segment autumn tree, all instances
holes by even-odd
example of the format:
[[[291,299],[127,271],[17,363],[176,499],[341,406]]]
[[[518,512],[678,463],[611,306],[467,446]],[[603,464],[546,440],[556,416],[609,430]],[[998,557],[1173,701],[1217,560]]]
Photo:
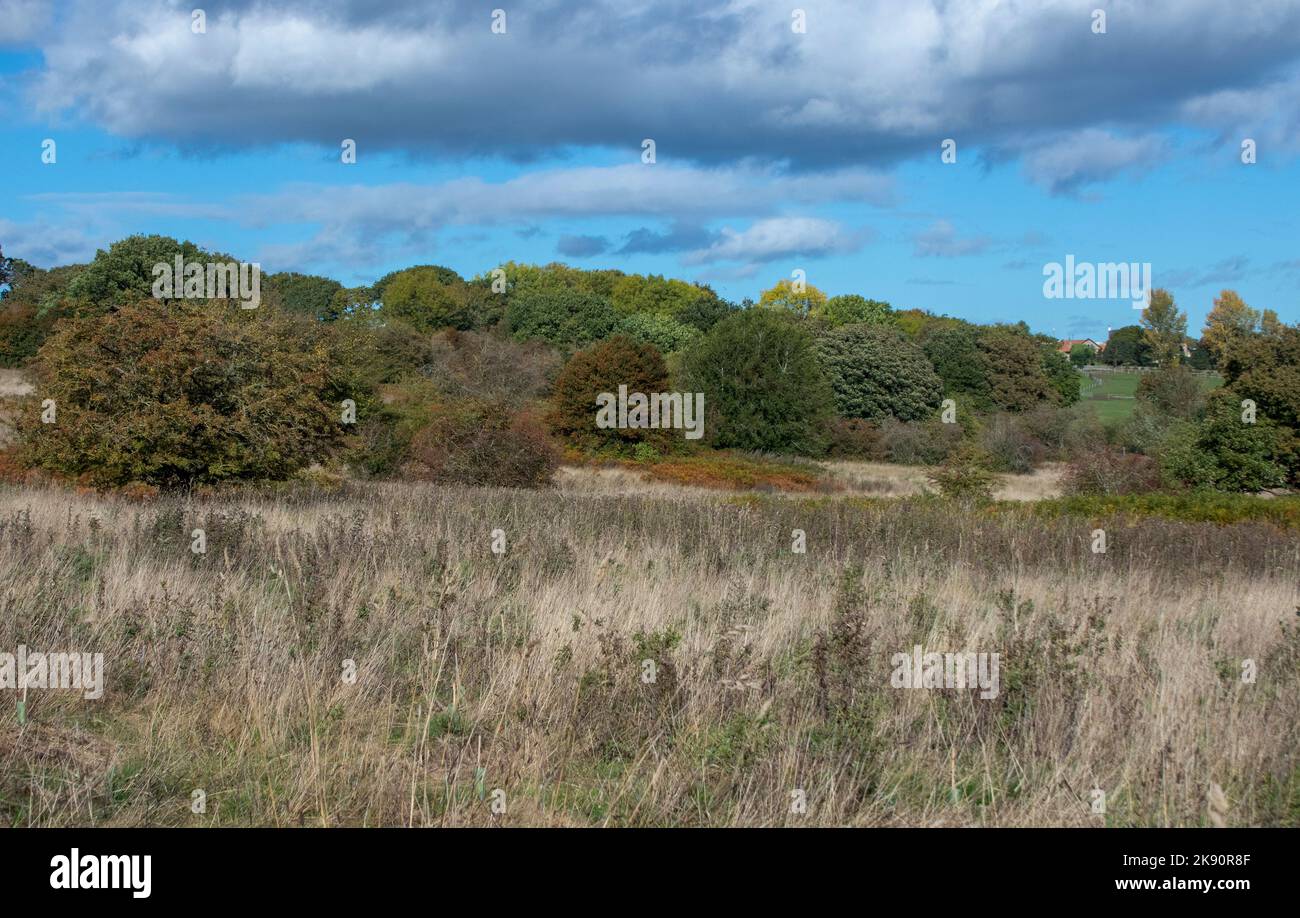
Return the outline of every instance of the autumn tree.
[[[30,465],[110,486],[139,481],[167,487],[234,479],[281,479],[322,458],[344,433],[334,374],[335,359],[318,324],[273,311],[240,312],[180,301],[145,300],[125,303],[104,316],[62,319],[39,353],[38,398],[54,403],[54,422],[43,423],[41,402],[28,405],[19,419],[23,458]]]
[[[1247,305],[1235,291],[1225,289],[1215,298],[1212,310],[1207,316],[1202,335],[1202,341],[1216,366],[1223,361],[1229,349],[1256,331],[1261,318],[1260,313]]]
[[[1187,337],[1187,316],[1178,309],[1171,294],[1163,288],[1157,288],[1151,292],[1149,303],[1140,316],[1145,339],[1155,360],[1162,366],[1180,362],[1183,355],[1182,349]]]
[[[796,283],[789,280],[782,280],[762,293],[758,304],[761,308],[770,309],[785,310],[797,316],[805,317],[812,313],[820,312],[826,306],[827,298],[824,292],[812,285],[802,281]]]
[[[626,392],[647,395],[669,391],[668,373],[660,353],[653,345],[641,343],[622,335],[616,335],[574,354],[561,371],[554,384],[548,421],[555,432],[582,448],[619,454],[628,453],[638,444],[647,443],[661,450],[670,448],[673,435],[681,436],[680,432],[646,427],[600,427],[597,423],[598,396],[603,393],[618,394],[620,386],[626,386]]]

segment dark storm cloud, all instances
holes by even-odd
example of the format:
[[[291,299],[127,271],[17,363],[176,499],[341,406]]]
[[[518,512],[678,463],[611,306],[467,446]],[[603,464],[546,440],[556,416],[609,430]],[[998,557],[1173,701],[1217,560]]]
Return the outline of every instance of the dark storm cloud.
[[[1165,146],[1153,132],[1183,122],[1223,132],[1255,121],[1277,146],[1296,146],[1297,123],[1277,115],[1276,104],[1296,97],[1295,65],[1300,57],[1300,2],[1159,0],[1112,9],[1104,36],[1090,31],[1092,0],[1020,0],[995,5],[969,0],[826,2],[808,6],[806,35],[792,33],[789,7],[746,0],[723,4],[613,0],[550,0],[507,9],[507,34],[492,34],[490,4],[293,0],[270,5],[242,0],[209,8],[207,35],[190,34],[189,4],[156,0],[75,2],[34,39],[46,56],[34,97],[47,110],[74,110],[122,136],[192,148],[252,147],[293,141],[333,146],[354,137],[361,151],[399,150],[418,155],[482,153],[530,160],[582,145],[624,149],[635,159],[645,137],[657,141],[659,159],[718,163],[747,159],[788,162],[797,169],[884,163],[933,151],[945,136],[997,156],[1023,155],[1030,179],[1060,194],[1159,159]]]

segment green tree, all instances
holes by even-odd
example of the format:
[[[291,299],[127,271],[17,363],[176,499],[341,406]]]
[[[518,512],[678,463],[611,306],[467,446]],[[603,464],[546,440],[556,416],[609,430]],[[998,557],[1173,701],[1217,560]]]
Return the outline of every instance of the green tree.
[[[235,262],[231,256],[206,251],[193,243],[159,235],[133,235],[110,245],[109,250],[98,250],[95,257],[69,284],[68,296],[72,302],[72,311],[78,315],[97,315],[152,295],[155,283],[159,276],[154,270],[159,263],[174,266],[175,258],[180,255],[185,263]],[[182,279],[173,279],[179,285]]]
[[[1072,365],[1076,367],[1083,367],[1092,363],[1095,358],[1097,352],[1095,348],[1088,344],[1083,342],[1073,344],[1069,353],[1069,359]]]
[[[700,284],[701,295],[684,306],[674,316],[678,321],[696,328],[705,333],[719,321],[737,310],[736,304],[721,298],[709,287]]]
[[[1071,405],[1079,400],[1082,378],[1070,358],[1060,352],[1057,341],[1052,336],[1038,335],[1036,339],[1040,346],[1040,360],[1042,368],[1056,393],[1054,401],[1062,405]]]
[[[863,324],[851,324],[838,327],[818,337],[816,343],[818,358],[834,392],[837,411],[841,416],[877,420],[893,417],[905,421],[922,419],[938,407],[943,393],[943,384],[924,352],[897,329]]]
[[[1157,288],[1151,292],[1149,303],[1140,316],[1145,338],[1154,360],[1161,365],[1181,362],[1183,355],[1182,348],[1187,336],[1187,317],[1177,307],[1171,294],[1162,288]]]
[[[269,304],[296,313],[307,315],[320,320],[332,320],[338,318],[332,307],[335,295],[344,289],[339,282],[326,277],[290,272],[281,272],[265,276],[263,280],[263,297]]]
[[[474,328],[475,322],[468,286],[458,277],[449,277],[445,269],[423,266],[398,272],[384,283],[381,309],[384,316],[403,320],[419,331],[430,333],[448,327],[464,330]]]
[[[992,405],[989,381],[989,363],[981,339],[980,328],[971,324],[963,322],[956,324],[933,325],[923,336],[921,342],[926,355],[943,381],[945,395],[969,402],[971,407],[982,408]]]
[[[1258,415],[1285,430],[1292,437],[1300,436],[1300,325],[1270,325],[1271,333],[1256,333],[1243,338],[1227,351],[1221,370],[1225,378],[1225,383],[1239,399],[1251,399],[1255,404]],[[1300,459],[1293,455],[1288,461],[1292,481],[1300,485]]]
[[[618,317],[604,296],[563,285],[552,283],[518,285],[509,295],[505,317],[510,331],[518,340],[537,339],[564,347],[581,347],[606,337],[616,329]]]
[[[687,390],[706,394],[706,436],[716,447],[812,454],[822,453],[826,444],[826,425],[830,418],[833,392],[818,362],[811,335],[792,315],[772,309],[747,309],[722,319],[684,355],[683,372]]]
[[[618,323],[617,332],[638,341],[651,344],[662,353],[666,354],[680,351],[687,347],[701,336],[700,330],[693,326],[684,324],[668,315],[649,313],[634,313],[623,318]]]
[[[1268,419],[1261,419],[1252,424],[1243,422],[1240,403],[1236,393],[1220,389],[1208,398],[1205,416],[1197,422],[1181,422],[1172,430],[1161,454],[1162,470],[1169,483],[1178,486],[1213,490],[1254,492],[1283,485],[1287,479],[1286,465],[1291,445],[1289,437]]]
[[[857,294],[845,294],[831,297],[820,310],[814,310],[813,315],[822,318],[831,328],[852,324],[886,325],[892,321],[892,309],[889,303],[865,298]]]
[[[1101,355],[1101,362],[1111,366],[1151,366],[1151,350],[1141,326],[1131,325],[1115,329],[1110,332],[1106,346]]]

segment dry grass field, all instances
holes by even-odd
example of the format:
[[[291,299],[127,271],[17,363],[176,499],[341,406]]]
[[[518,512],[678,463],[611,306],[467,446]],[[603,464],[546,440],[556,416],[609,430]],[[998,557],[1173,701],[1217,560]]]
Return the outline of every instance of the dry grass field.
[[[570,486],[539,493],[351,483],[332,493],[295,488],[139,503],[64,490],[0,485],[0,648],[103,652],[106,692],[96,701],[69,690],[31,690],[20,724],[13,690],[0,691],[0,825],[672,825],[1295,825],[1300,822],[1300,713],[1299,546],[1295,535],[1256,522],[1222,526],[1148,519],[1109,526],[1107,553],[1090,551],[1092,521],[1038,518],[1011,505],[970,512],[933,500],[874,501],[661,492],[604,494]],[[976,690],[893,688],[891,656],[920,644],[925,650],[999,653],[1000,693],[987,700]],[[807,553],[792,552],[792,530],[806,531]],[[1105,792],[1105,814],[1093,813],[1093,789]],[[204,530],[206,552],[192,552],[193,530]],[[1254,661],[1254,682],[1242,681],[1242,661]],[[1227,805],[1206,803],[1217,784]]]

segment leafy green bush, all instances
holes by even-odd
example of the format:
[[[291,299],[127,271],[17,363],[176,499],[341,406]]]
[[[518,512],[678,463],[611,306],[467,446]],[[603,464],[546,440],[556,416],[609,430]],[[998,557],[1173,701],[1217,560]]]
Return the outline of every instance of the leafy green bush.
[[[966,503],[982,503],[991,501],[998,479],[990,469],[989,457],[973,444],[966,443],[954,452],[939,466],[931,470],[926,477],[935,485],[944,497]]]
[[[833,328],[853,324],[884,325],[891,322],[892,310],[889,303],[866,298],[856,294],[846,294],[830,297],[816,315]]]
[[[687,347],[701,336],[700,330],[668,316],[648,313],[635,313],[620,320],[617,327],[617,333],[624,335],[636,341],[653,345],[656,349],[665,354],[680,351]]]
[[[922,350],[896,328],[858,324],[838,327],[818,337],[816,343],[818,359],[833,389],[837,412],[843,417],[857,417],[877,421],[892,417],[902,420],[920,420],[938,408],[942,393],[942,383]]]
[[[978,326],[962,323],[927,329],[921,340],[923,350],[943,382],[945,395],[955,399],[966,408],[976,411],[991,405],[988,361],[981,343]]]
[[[67,295],[75,304],[74,310],[77,315],[99,314],[151,296],[157,277],[152,269],[159,263],[173,265],[176,257],[181,255],[185,263],[236,262],[231,256],[206,251],[193,243],[159,235],[133,235],[114,243],[106,250],[98,250],[94,259],[70,281]],[[178,286],[182,280],[174,279]]]
[[[1179,422],[1172,430],[1162,450],[1161,465],[1167,482],[1174,486],[1216,490],[1253,492],[1281,486],[1286,483],[1288,463],[1292,460],[1294,441],[1289,432],[1265,418],[1252,423],[1244,422],[1239,398],[1232,391],[1220,390],[1208,398],[1205,418],[1195,422]]]
[[[330,320],[338,318],[332,308],[335,298],[344,288],[339,282],[329,278],[292,272],[282,272],[265,276],[263,280],[263,298],[268,305],[321,320]]]
[[[506,322],[511,333],[519,340],[536,339],[564,347],[582,347],[609,336],[617,326],[618,318],[608,300],[600,295],[553,283],[519,285],[511,292],[506,309]]]
[[[776,309],[746,309],[721,320],[683,356],[683,374],[688,392],[704,392],[706,401],[706,437],[714,446],[759,451],[819,454],[825,450],[827,424],[834,395],[816,357],[813,340],[797,318]]]
[[[453,272],[434,266],[422,266],[401,271],[385,279],[382,296],[382,312],[385,317],[405,321],[418,331],[429,333],[445,328],[468,329],[475,327],[476,318],[468,285]]]

